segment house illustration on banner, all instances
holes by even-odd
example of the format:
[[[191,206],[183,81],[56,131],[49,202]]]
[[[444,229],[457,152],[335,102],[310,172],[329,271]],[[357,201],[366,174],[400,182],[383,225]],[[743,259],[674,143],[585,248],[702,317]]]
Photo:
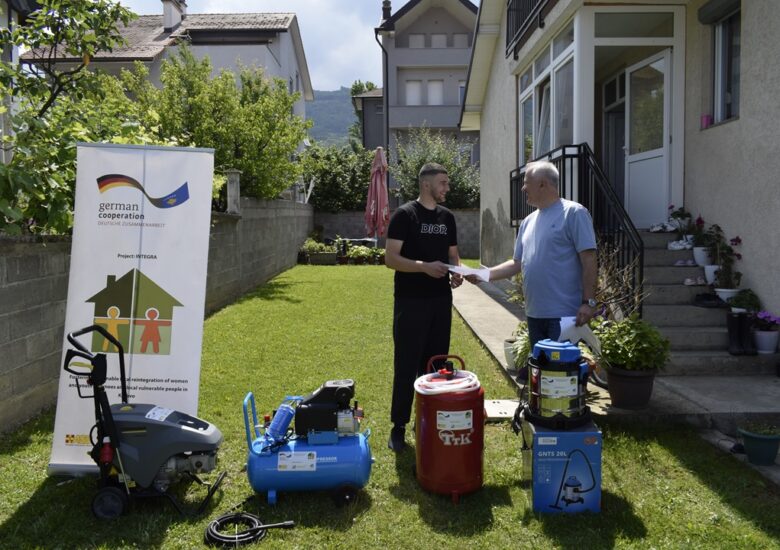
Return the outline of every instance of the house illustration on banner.
[[[138,269],[132,269],[118,279],[113,275],[107,275],[105,287],[84,302],[94,303],[94,323],[104,328],[121,343],[126,352],[138,354],[169,355],[173,331],[173,320],[174,308],[183,306],[176,299]],[[115,353],[117,349],[98,333],[93,333],[91,351]]]

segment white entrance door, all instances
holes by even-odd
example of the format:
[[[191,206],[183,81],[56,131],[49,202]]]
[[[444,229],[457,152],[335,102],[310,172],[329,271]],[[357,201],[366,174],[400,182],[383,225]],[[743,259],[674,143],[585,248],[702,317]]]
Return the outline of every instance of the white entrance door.
[[[626,150],[625,203],[627,211],[636,227],[646,228],[655,223],[665,221],[668,215],[669,197],[669,150],[670,134],[669,130],[671,57],[671,51],[667,49],[628,68],[626,72]]]

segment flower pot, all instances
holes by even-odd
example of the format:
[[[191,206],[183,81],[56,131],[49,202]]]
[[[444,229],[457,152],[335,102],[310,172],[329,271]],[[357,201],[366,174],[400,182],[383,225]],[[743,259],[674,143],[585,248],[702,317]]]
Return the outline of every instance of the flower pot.
[[[739,291],[739,289],[730,289],[714,288],[716,294],[726,303],[729,298],[733,298]]]
[[[708,251],[708,247],[698,246],[693,246],[693,256],[695,262],[698,266],[703,267],[712,263],[710,255]]]
[[[632,410],[646,408],[649,403],[652,392],[656,370],[646,370],[642,371],[628,370],[613,366],[605,369],[607,373],[607,383],[612,405],[614,407]]]
[[[778,450],[780,447],[780,435],[769,435],[757,434],[738,427],[738,432],[742,435],[745,452],[750,463],[756,465],[773,465],[777,456]]]
[[[508,368],[514,369],[516,364],[516,354],[514,349],[514,345],[516,341],[516,338],[508,338],[504,340],[504,353]]]
[[[309,263],[312,265],[337,265],[337,252],[321,252],[319,253],[314,253],[309,255]]]
[[[780,332],[776,331],[767,331],[757,330],[753,332],[755,345],[758,353],[761,354],[772,354],[776,352],[780,336]]]
[[[716,274],[720,267],[719,265],[709,264],[704,266],[705,279],[707,284],[711,285],[715,283]]]

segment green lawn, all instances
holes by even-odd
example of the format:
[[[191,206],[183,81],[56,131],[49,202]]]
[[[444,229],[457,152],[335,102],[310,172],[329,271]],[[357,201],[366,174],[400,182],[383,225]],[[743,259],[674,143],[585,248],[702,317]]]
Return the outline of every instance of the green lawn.
[[[780,548],[780,493],[776,487],[739,462],[699,439],[692,430],[659,425],[639,426],[603,421],[604,439],[602,513],[573,516],[537,515],[528,510],[529,495],[520,475],[520,442],[506,423],[486,427],[484,488],[455,506],[446,498],[423,493],[412,476],[413,451],[397,457],[386,448],[392,376],[392,272],[381,266],[297,266],[206,320],[201,378],[200,415],[218,425],[225,436],[219,464],[229,475],[204,518],[182,518],[164,501],[140,501],[129,514],[112,523],[94,520],[89,509],[94,487],[88,478],[66,482],[46,477],[54,413],[44,414],[1,440],[0,455],[0,548],[58,547],[67,548],[187,548],[200,547],[207,521],[237,506],[260,516],[266,523],[294,519],[298,526],[290,531],[270,531],[262,546],[273,548]],[[355,379],[357,397],[364,409],[376,460],[369,484],[352,506],[336,509],[326,493],[285,493],[274,508],[266,505],[264,497],[255,496],[242,470],[247,455],[241,404],[247,391],[254,391],[260,415],[277,407],[285,394],[307,394],[326,380],[347,377]],[[489,398],[512,398],[516,392],[463,322],[455,316],[451,351],[465,358],[468,369],[477,373]],[[204,490],[192,485],[189,500],[195,502]]]

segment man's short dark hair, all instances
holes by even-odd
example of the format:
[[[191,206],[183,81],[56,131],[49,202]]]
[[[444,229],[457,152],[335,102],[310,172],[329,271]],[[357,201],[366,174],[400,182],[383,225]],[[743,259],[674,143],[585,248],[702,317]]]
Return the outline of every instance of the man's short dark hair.
[[[434,176],[438,174],[449,174],[446,168],[440,164],[436,163],[425,163],[421,168],[418,175],[418,180],[420,180],[424,177]]]

